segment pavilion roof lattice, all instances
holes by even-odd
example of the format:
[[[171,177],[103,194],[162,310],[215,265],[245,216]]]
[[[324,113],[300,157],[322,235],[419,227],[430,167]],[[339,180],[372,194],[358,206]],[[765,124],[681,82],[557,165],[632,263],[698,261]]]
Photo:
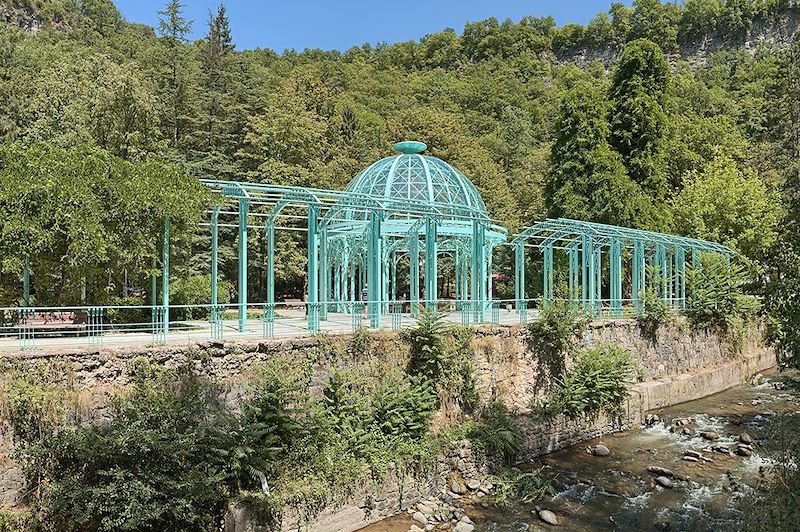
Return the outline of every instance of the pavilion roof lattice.
[[[513,238],[510,245],[524,245],[528,242],[534,247],[542,248],[551,246],[557,249],[566,249],[579,243],[583,237],[588,236],[597,244],[607,245],[614,241],[620,242],[625,248],[640,242],[648,251],[660,246],[672,248],[679,247],[685,250],[693,250],[717,253],[730,257],[736,254],[734,250],[724,245],[714,242],[693,238],[592,222],[563,218],[556,218],[537,222]]]

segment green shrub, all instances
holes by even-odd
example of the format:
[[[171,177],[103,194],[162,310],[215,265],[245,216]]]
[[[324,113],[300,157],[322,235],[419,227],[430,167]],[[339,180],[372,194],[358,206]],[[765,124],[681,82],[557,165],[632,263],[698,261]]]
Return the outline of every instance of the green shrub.
[[[644,292],[642,300],[642,311],[637,317],[637,321],[641,330],[654,341],[659,327],[669,322],[671,314],[669,305],[651,289],[649,289]]]
[[[410,344],[412,357],[409,364],[409,373],[422,375],[435,383],[447,370],[447,352],[445,344],[446,326],[443,320],[443,316],[434,308],[423,308],[418,319],[417,327],[407,332],[407,338]]]
[[[499,457],[507,464],[513,464],[517,459],[522,448],[522,436],[518,428],[511,419],[507,408],[504,403],[498,400],[494,400],[486,408],[480,420],[473,425],[466,435],[473,442],[473,447],[477,453],[490,457]]]
[[[439,405],[444,400],[453,400],[459,404],[464,412],[473,412],[477,405],[478,396],[475,386],[474,361],[474,352],[472,347],[473,329],[466,327],[449,327],[444,323],[442,315],[435,309],[423,309],[419,318],[417,327],[405,333],[411,348],[411,356],[408,367],[408,374],[425,377],[437,391]]]
[[[380,384],[372,399],[373,425],[381,433],[391,438],[412,439],[423,437],[427,431],[436,407],[436,393],[428,380],[421,376],[409,376],[398,374],[384,379]]]
[[[637,364],[630,352],[610,344],[606,344],[581,351],[576,356],[571,371],[566,371],[557,379],[548,396],[544,405],[538,405],[546,415],[552,416],[562,413],[573,419],[584,416],[595,417],[602,412],[612,415],[619,415],[626,400],[631,383],[637,375]]]
[[[17,452],[31,490],[30,505],[43,524],[71,530],[172,530],[207,529],[218,525],[231,484],[229,464],[217,447],[219,435],[228,433],[227,416],[222,415],[216,389],[190,376],[176,380],[155,376],[136,382],[131,394],[113,401],[114,416],[103,428],[53,425],[52,430],[35,439],[29,436]]]
[[[702,256],[702,262],[700,268],[691,268],[687,270],[687,299],[686,314],[691,324],[696,327],[718,327],[726,332],[736,324],[737,320],[748,320],[758,312],[759,304],[754,297],[743,293],[742,288],[746,281],[744,269],[740,264],[727,264],[723,257],[707,254]]]
[[[581,333],[585,328],[589,321],[579,306],[572,301],[559,299],[543,307],[540,318],[528,325],[528,330],[532,337],[539,342],[541,348],[551,352],[563,355],[571,351],[574,336]]]
[[[555,489],[552,480],[547,478],[542,474],[543,468],[523,472],[513,469],[506,469],[495,475],[491,475],[487,478],[494,486],[494,504],[499,507],[506,507],[513,502],[533,503],[540,500],[546,495],[555,495]]]

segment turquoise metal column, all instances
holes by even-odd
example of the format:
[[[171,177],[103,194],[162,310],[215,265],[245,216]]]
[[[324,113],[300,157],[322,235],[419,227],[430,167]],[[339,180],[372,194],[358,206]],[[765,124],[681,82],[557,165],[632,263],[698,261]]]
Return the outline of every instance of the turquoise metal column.
[[[514,245],[515,257],[515,290],[516,310],[521,312],[526,305],[525,296],[525,250],[524,241]]]
[[[164,333],[169,332],[169,301],[170,297],[169,290],[170,249],[170,219],[165,215],[163,225],[162,260],[162,303],[164,311]]]
[[[390,259],[390,266],[391,270],[390,275],[391,295],[391,299],[394,305],[398,301],[397,288],[397,259],[396,254],[397,253],[393,252]]]
[[[482,297],[482,285],[485,285],[485,274],[484,270],[485,264],[483,254],[485,231],[482,223],[477,220],[473,220],[472,224],[473,228],[472,247],[471,260],[472,258],[471,284],[472,292],[471,297],[474,310],[474,319],[477,323],[483,321],[483,311],[485,303]]]
[[[493,296],[492,278],[493,258],[493,251],[492,247],[485,247],[484,250],[486,257],[486,280],[484,284],[486,289],[485,298],[487,308],[491,307]]]
[[[318,233],[318,207],[314,204],[308,204],[307,239],[307,295],[306,299],[308,322],[308,327],[310,332],[317,332],[319,328],[318,320],[319,316],[318,302],[319,300],[319,266]]]
[[[568,250],[569,264],[569,286],[568,288],[570,301],[574,301],[578,298],[579,276],[579,252],[577,244],[571,244]]]
[[[247,259],[247,246],[248,232],[247,217],[249,209],[249,201],[246,199],[239,199],[238,246],[238,320],[240,332],[245,332],[247,324],[247,276],[248,272]]]
[[[685,308],[685,300],[686,296],[685,285],[685,250],[681,247],[676,246],[675,253],[675,264],[674,268],[675,284],[675,296],[678,300],[678,306],[681,310]]]
[[[30,306],[30,261],[28,256],[26,256],[24,261],[23,278],[23,298],[24,306],[26,307]]]
[[[320,274],[320,320],[327,321],[328,306],[330,297],[330,286],[331,274],[328,265],[327,226],[322,225],[319,234],[319,246],[320,264],[319,268]]]
[[[409,277],[410,281],[410,295],[409,293],[412,314],[416,315],[419,309],[420,300],[419,281],[420,283],[419,274],[420,255],[419,252],[419,238],[416,233],[411,239],[410,244],[410,273]]]
[[[382,213],[379,211],[371,211],[369,227],[367,265],[368,311],[371,327],[376,328],[380,327],[380,311],[379,306],[381,302],[381,260],[382,256],[381,249],[381,231]]]
[[[215,207],[212,212],[211,219],[211,314],[213,318],[217,312],[218,298],[218,228],[219,208]]]
[[[151,311],[154,313],[157,302],[157,276],[153,273],[151,276]],[[153,256],[151,264],[151,268],[154,272],[157,268],[157,261],[155,256]]]
[[[460,293],[462,308],[463,312],[463,305],[466,305],[469,298],[469,265],[466,259],[465,254],[462,249],[459,265],[460,273],[459,279],[460,283]]]
[[[553,296],[553,249],[552,244],[549,244],[544,247],[543,255],[544,253],[543,276],[543,294],[544,302],[548,303],[552,302]]]
[[[601,291],[602,287],[602,245],[597,245],[594,249],[594,260],[595,282],[594,303],[593,307],[596,316],[602,309],[602,295]]]
[[[431,216],[425,218],[425,295],[426,307],[434,309],[437,298],[438,253],[437,238],[437,221]]]
[[[668,299],[668,285],[666,273],[667,271],[667,254],[663,244],[658,244],[656,250],[656,263],[659,269],[659,278],[657,281],[661,290],[662,297],[666,302]]]
[[[336,313],[341,311],[341,303],[342,299],[341,294],[341,255],[339,259],[335,259],[333,270],[333,299],[336,303],[335,309]]]
[[[266,284],[266,302],[270,305],[274,305],[275,301],[275,231],[274,222],[270,220],[266,225],[265,229],[267,241]]]
[[[381,290],[381,302],[380,309],[382,315],[388,313],[389,285],[389,275],[390,271],[389,262],[390,258],[383,240],[381,242],[382,256],[381,267],[382,265]]]
[[[637,315],[641,315],[642,308],[641,305],[641,299],[644,295],[646,289],[645,278],[645,256],[644,243],[637,241],[634,246],[632,261],[632,299],[634,308],[636,309]]]
[[[612,239],[610,247],[610,257],[609,261],[610,279],[610,286],[611,306],[615,316],[620,317],[622,309],[622,277],[621,242],[616,239]]]
[[[460,291],[460,276],[461,272],[460,267],[460,260],[461,262],[460,252],[459,248],[456,246],[453,253],[454,275],[454,298],[456,302],[456,310],[460,310],[460,303],[462,299]]]
[[[584,309],[591,312],[595,312],[597,279],[596,268],[596,255],[594,249],[594,243],[592,238],[587,235],[582,235],[582,248],[581,252],[582,258],[582,269],[581,273],[582,281],[582,299]]]

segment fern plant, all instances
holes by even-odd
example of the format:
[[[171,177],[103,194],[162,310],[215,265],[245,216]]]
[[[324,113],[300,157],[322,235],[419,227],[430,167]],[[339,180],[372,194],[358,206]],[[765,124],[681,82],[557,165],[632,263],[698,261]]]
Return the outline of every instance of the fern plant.
[[[409,373],[422,375],[434,382],[439,380],[447,369],[447,351],[445,343],[446,326],[440,313],[434,308],[425,308],[420,314],[416,328],[409,331],[408,338],[411,348],[412,357],[409,364]]]
[[[543,407],[546,413],[552,415],[563,413],[572,418],[586,416],[592,418],[603,412],[613,415],[619,415],[626,400],[631,384],[637,375],[637,364],[629,351],[610,344],[605,344],[581,351],[576,357],[571,371],[565,371],[556,381],[555,385],[551,390]]]

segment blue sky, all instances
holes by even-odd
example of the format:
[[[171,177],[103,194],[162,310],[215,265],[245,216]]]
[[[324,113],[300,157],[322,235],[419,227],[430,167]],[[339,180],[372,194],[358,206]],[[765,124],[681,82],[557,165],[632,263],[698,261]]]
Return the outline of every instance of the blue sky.
[[[393,42],[416,39],[451,26],[460,34],[465,23],[483,19],[493,16],[501,20],[508,18],[517,21],[524,16],[553,16],[559,25],[571,22],[584,24],[599,11],[607,11],[612,0],[419,0],[415,2],[390,2],[382,0],[270,0],[227,0],[226,7],[230,18],[233,37],[238,49],[271,48],[276,50],[313,48],[346,50],[352,46],[382,41]],[[116,0],[115,3],[127,20],[155,26],[157,22],[156,13],[163,8],[167,0]],[[209,10],[215,10],[220,0],[184,0],[186,16],[194,21],[192,38],[202,37],[206,31]]]

